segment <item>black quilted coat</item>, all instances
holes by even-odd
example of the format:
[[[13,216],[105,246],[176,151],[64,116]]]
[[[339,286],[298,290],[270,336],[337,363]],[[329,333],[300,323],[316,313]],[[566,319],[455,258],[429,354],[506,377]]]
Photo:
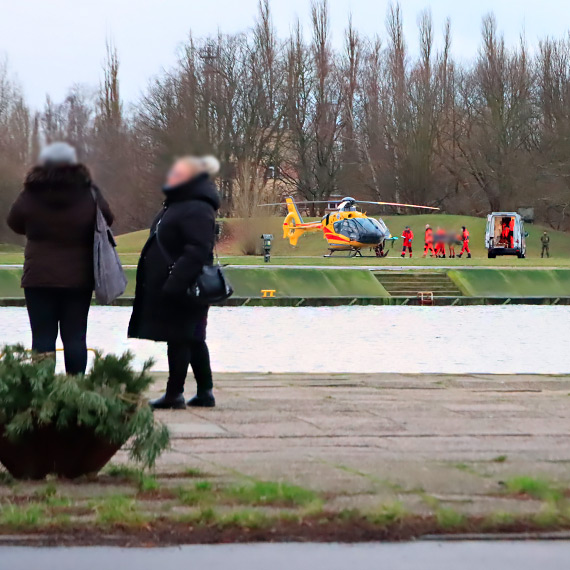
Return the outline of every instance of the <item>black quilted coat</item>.
[[[129,330],[129,337],[159,341],[174,342],[205,339],[208,307],[193,302],[186,294],[187,289],[197,278],[205,265],[212,264],[215,239],[216,212],[221,204],[216,187],[207,174],[196,178],[177,187],[164,190],[166,197],[163,209],[156,217],[151,227],[149,239],[143,249],[137,271],[136,295]],[[157,227],[160,245],[157,239]]]

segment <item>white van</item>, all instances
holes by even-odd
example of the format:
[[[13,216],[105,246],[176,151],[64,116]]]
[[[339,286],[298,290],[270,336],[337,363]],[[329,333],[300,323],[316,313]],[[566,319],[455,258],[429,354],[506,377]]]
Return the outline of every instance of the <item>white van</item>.
[[[489,258],[495,258],[499,255],[516,255],[520,258],[526,257],[526,238],[529,234],[525,232],[524,221],[518,213],[512,212],[494,212],[488,216],[487,221],[485,242]]]

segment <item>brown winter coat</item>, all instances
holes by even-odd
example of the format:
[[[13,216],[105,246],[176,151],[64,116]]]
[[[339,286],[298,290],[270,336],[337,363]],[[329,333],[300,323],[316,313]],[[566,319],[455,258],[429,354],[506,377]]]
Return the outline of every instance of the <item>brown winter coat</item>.
[[[88,169],[79,164],[62,166],[39,166],[32,169],[26,178],[23,190],[11,208],[7,222],[12,231],[27,237],[22,287],[93,288],[93,243],[96,208],[91,189],[95,189],[98,202],[109,225],[114,219],[107,203],[99,191],[94,187]]]

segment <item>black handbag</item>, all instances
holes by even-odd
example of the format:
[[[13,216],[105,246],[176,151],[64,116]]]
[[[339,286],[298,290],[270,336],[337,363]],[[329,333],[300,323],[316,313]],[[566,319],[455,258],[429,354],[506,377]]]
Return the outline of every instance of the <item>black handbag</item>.
[[[202,304],[206,305],[217,304],[223,302],[233,295],[234,291],[224,272],[219,260],[216,248],[214,248],[216,263],[213,265],[207,265],[203,266],[202,270],[195,283],[190,284],[187,290],[187,295]],[[161,220],[158,221],[154,234],[158,246],[163,256],[169,264],[169,271],[171,272],[175,265],[175,261],[160,241],[159,234],[159,228]]]

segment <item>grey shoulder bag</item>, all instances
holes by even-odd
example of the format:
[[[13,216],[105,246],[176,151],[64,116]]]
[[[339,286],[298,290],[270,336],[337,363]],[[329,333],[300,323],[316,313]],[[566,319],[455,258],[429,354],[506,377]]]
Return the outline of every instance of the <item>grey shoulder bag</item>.
[[[124,293],[127,285],[127,279],[124,272],[118,255],[116,251],[116,243],[112,232],[105,219],[98,202],[96,190],[91,190],[96,207],[96,218],[94,232],[94,246],[93,251],[95,294],[97,302],[104,305],[110,304]]]

